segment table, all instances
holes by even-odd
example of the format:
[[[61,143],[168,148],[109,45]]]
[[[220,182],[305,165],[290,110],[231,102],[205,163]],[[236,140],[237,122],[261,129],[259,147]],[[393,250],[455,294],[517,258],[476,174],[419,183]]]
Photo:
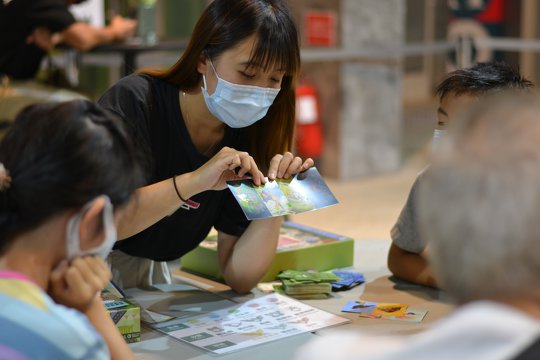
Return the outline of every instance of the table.
[[[305,303],[350,319],[351,323],[338,327],[339,330],[343,330],[376,334],[412,334],[424,330],[429,324],[447,314],[454,307],[440,291],[400,281],[392,278],[386,266],[386,258],[390,241],[378,240],[356,240],[354,269],[366,275],[366,283],[349,291],[337,293],[330,299],[322,300],[304,300]],[[225,307],[235,302],[242,302],[262,294],[258,290],[254,290],[249,294],[241,296],[231,291],[226,285],[177,270],[174,275],[175,281],[181,283],[177,292],[148,292],[138,289],[128,291],[145,307],[152,304],[156,307],[168,308],[174,303],[176,309],[189,310],[189,307],[198,307],[210,309]],[[129,345],[139,359],[191,359],[195,360],[212,359],[217,357],[146,327],[142,333],[142,342]],[[421,324],[361,318],[354,314],[341,313],[340,309],[349,300],[356,300],[360,297],[366,300],[381,302],[395,302],[406,303],[415,308],[424,309],[430,311]],[[292,359],[298,347],[318,336],[324,336],[334,328],[320,330],[316,334],[307,333],[218,357],[222,359],[255,359],[259,360]],[[210,291],[210,295],[206,292],[194,290],[188,284]]]
[[[124,42],[113,43],[106,45],[98,46],[89,51],[89,53],[116,53],[121,54],[123,59],[122,70],[122,76],[126,76],[130,74],[138,68],[137,63],[137,58],[140,54],[149,52],[170,51],[175,51],[178,55],[185,49],[187,42],[183,40],[162,40],[153,45],[147,45],[137,39],[131,39]]]

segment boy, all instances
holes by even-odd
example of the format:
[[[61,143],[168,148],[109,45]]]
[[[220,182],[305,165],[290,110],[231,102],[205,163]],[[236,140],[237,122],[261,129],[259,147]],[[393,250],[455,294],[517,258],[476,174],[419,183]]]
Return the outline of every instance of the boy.
[[[449,124],[454,119],[474,102],[480,98],[497,92],[510,90],[525,91],[533,87],[532,82],[526,79],[515,69],[502,62],[478,63],[470,68],[453,71],[438,86],[436,92],[439,98],[439,107],[437,111],[437,124],[434,131],[433,148],[436,152],[438,142]],[[423,171],[418,177],[413,185],[406,203],[396,223],[391,231],[392,244],[388,256],[388,266],[391,272],[397,277],[415,283],[432,287],[437,287],[437,282],[433,275],[426,259],[428,248],[426,241],[419,236],[418,231],[416,206],[417,190],[424,175]]]

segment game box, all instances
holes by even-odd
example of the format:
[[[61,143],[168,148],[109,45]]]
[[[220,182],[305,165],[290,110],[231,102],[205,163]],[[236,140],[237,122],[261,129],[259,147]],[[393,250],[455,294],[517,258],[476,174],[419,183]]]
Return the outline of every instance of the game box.
[[[261,281],[270,281],[276,279],[279,272],[289,269],[302,270],[317,270],[321,271],[352,266],[354,254],[354,239],[291,222],[284,222],[281,228],[279,241],[274,260],[264,277]],[[181,259],[181,269],[190,272],[218,279],[222,279],[219,269],[217,257],[217,235],[211,235],[206,239],[195,249],[185,255]]]

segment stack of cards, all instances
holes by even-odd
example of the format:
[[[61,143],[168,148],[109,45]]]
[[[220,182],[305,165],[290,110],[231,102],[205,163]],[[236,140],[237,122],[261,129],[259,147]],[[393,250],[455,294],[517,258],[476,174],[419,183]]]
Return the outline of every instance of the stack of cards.
[[[375,319],[384,319],[420,323],[427,313],[427,310],[415,309],[409,308],[407,304],[393,303],[380,303],[364,301],[349,301],[343,308],[341,312],[358,313],[360,317],[363,317]]]
[[[285,294],[298,299],[324,299],[329,297],[332,290],[331,283],[342,279],[340,277],[331,272],[305,271],[291,270],[287,270],[277,275],[283,285],[276,287],[276,291],[285,293]]]

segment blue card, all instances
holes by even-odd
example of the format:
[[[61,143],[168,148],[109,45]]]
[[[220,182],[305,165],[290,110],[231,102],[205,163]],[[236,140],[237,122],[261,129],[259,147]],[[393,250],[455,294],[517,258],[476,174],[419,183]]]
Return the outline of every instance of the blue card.
[[[359,301],[350,301],[345,304],[341,311],[343,312],[358,313],[367,313],[371,314],[377,305],[377,303],[375,302]]]

